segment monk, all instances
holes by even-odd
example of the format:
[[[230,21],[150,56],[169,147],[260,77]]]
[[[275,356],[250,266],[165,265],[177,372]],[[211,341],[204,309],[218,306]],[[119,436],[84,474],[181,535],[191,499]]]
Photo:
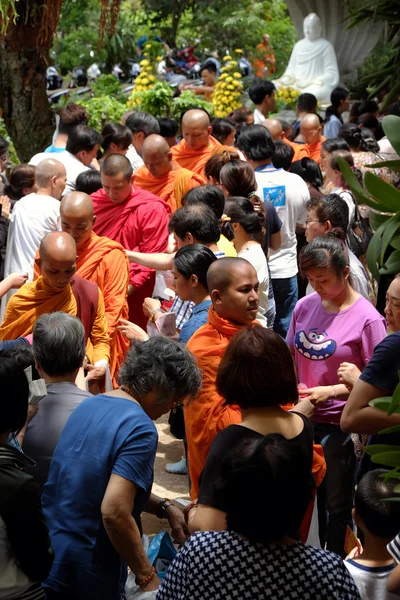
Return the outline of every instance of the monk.
[[[182,198],[187,191],[206,182],[204,177],[180,166],[177,162],[173,161],[171,149],[164,137],[156,134],[153,134],[145,138],[142,149],[142,155],[144,162],[144,166],[134,173],[134,182],[141,188],[150,192],[163,199],[169,206],[172,212],[182,207]]]
[[[96,218],[90,196],[81,192],[72,192],[63,197],[60,209],[62,230],[70,234],[75,240],[77,251],[76,274],[86,280],[96,283],[103,294],[105,307],[105,315],[107,322],[110,341],[110,373],[114,383],[117,383],[115,378],[124,359],[129,347],[125,337],[117,330],[119,318],[128,319],[127,291],[129,280],[129,263],[124,248],[118,243],[106,237],[99,237],[92,230]],[[41,273],[36,260],[35,269],[35,278],[39,277]]]
[[[76,275],[76,245],[74,239],[66,232],[54,232],[46,235],[42,240],[39,251],[38,265],[42,274],[36,281],[24,285],[9,299],[3,323],[0,328],[0,340],[13,340],[31,333],[36,320],[40,315],[60,311],[79,317],[84,326],[86,338],[92,344],[88,355],[91,363],[87,367],[88,372],[87,381],[104,378],[110,358],[110,343],[108,335],[103,296],[96,284],[85,280]]]
[[[114,154],[107,157],[103,164],[101,174],[103,188],[91,195],[93,202],[96,219],[93,225],[94,232],[100,236],[105,236],[119,243],[126,249],[145,253],[162,252],[166,251],[168,240],[168,228],[170,208],[165,201],[133,184],[134,179],[132,166],[126,157]],[[143,328],[146,327],[147,320],[143,313],[142,307],[145,297],[152,297],[155,281],[155,271],[131,262],[128,289],[129,320]]]
[[[263,121],[262,125],[268,129],[270,133],[273,140],[276,141],[280,140],[292,147],[294,151],[294,155],[292,161],[298,160],[298,155],[301,148],[304,146],[291,141],[287,139],[283,130],[282,123],[278,119],[274,118],[268,118]]]
[[[188,451],[188,457],[192,499],[197,499],[199,490],[199,477],[204,467],[209,449],[217,433],[231,424],[241,423],[240,409],[233,406],[225,406],[224,400],[216,391],[216,378],[217,370],[226,348],[233,335],[241,328],[252,324],[255,320],[258,308],[258,282],[256,270],[249,262],[241,258],[221,258],[210,266],[207,275],[207,281],[212,303],[207,322],[190,339],[187,346],[194,355],[202,372],[203,380],[202,388],[196,398],[186,406],[184,412]]]
[[[318,115],[311,113],[309,113],[302,118],[300,125],[300,131],[304,138],[306,143],[301,146],[297,156],[292,160],[300,160],[304,157],[308,157],[314,160],[320,167],[320,157],[321,145],[326,139],[322,134],[322,127]]]
[[[182,131],[183,139],[175,146],[171,148],[172,155],[172,159],[178,163],[181,167],[186,168],[195,173],[203,175],[204,167],[210,157],[227,149],[235,152],[235,149],[221,145],[216,139],[211,136],[212,128],[210,123],[210,119],[206,111],[199,109],[190,109],[182,116]]]

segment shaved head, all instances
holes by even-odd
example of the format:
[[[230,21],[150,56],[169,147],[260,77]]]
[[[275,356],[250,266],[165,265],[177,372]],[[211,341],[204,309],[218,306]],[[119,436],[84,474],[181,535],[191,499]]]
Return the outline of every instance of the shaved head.
[[[304,116],[301,120],[300,127],[301,132],[304,138],[306,143],[310,145],[315,144],[321,141],[322,126],[319,119],[318,115],[313,113],[309,113]]]
[[[66,170],[63,164],[58,160],[50,158],[42,160],[36,167],[35,174],[35,179],[38,189],[47,190],[50,195],[56,199],[60,199],[65,187],[66,181]]]
[[[306,115],[301,119],[301,126],[310,127],[319,127],[320,125],[320,121],[318,116],[314,113],[310,113]]]
[[[172,153],[169,145],[165,138],[157,134],[152,134],[145,139],[143,144],[142,153],[143,160],[147,168],[153,177],[160,178],[166,175],[173,169],[172,162]]]
[[[39,248],[39,259],[37,259],[37,263],[41,271],[44,281],[48,287],[55,291],[62,292],[70,282],[76,270],[76,245],[74,240],[68,233],[60,232],[54,232],[48,234],[43,238]]]
[[[104,160],[101,170],[101,176],[105,175],[108,177],[113,177],[118,175],[122,175],[125,180],[131,180],[133,173],[132,165],[127,157],[123,155],[112,154]]]
[[[246,260],[241,258],[234,258],[226,257],[218,260],[210,265],[207,274],[207,282],[209,291],[213,304],[214,310],[223,318],[234,323],[244,325],[252,321],[256,318],[258,307],[258,289],[259,285],[256,271],[252,265]]]
[[[205,111],[198,109],[191,109],[184,114],[182,120],[182,134],[188,146],[192,150],[201,150],[207,147],[210,142],[209,137],[212,131],[209,115]]]
[[[190,109],[183,115],[182,122],[182,127],[189,126],[195,126],[203,128],[207,128],[210,124],[210,120],[209,116],[205,111],[198,109]]]
[[[281,140],[283,131],[282,125],[280,121],[278,119],[274,118],[268,118],[263,121],[262,125],[268,129],[270,133],[272,138],[274,141]]]
[[[71,235],[75,241],[78,250],[90,239],[93,225],[95,221],[93,202],[89,195],[82,192],[72,192],[63,197],[60,208],[62,231]]]
[[[93,204],[92,200],[88,194],[81,192],[75,192],[71,192],[62,198],[60,208],[61,215],[76,214],[84,215],[86,218],[93,219],[94,212],[93,208]]]
[[[46,235],[42,240],[39,249],[39,255],[42,261],[47,260],[58,260],[62,259],[75,260],[76,256],[76,245],[74,240],[68,233],[62,232],[53,232]]]

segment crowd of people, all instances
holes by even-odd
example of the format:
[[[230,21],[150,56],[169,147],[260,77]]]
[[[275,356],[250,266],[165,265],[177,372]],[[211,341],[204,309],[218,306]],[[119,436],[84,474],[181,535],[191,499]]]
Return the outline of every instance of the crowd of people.
[[[377,103],[352,103],[346,89],[335,88],[324,119],[317,113],[317,100],[311,93],[298,96],[296,121],[289,123],[274,115],[275,84],[260,78],[248,90],[255,109],[243,106],[225,119],[211,120],[206,111],[195,107],[186,111],[179,122],[133,110],[98,132],[89,126],[84,108],[71,104],[62,109],[52,144],[25,164],[8,169],[8,143],[0,137],[1,274],[0,381],[3,390],[0,428],[0,598],[16,600],[124,599],[128,567],[140,592],[161,599],[276,598],[393,599],[400,590],[399,561],[400,503],[385,500],[398,496],[397,481],[361,451],[368,443],[397,443],[398,433],[378,433],[400,423],[399,414],[390,415],[370,405],[371,400],[394,393],[400,368],[400,275],[374,282],[364,260],[371,234],[367,207],[359,205],[342,175],[339,157],[348,163],[361,184],[371,164],[396,153],[382,131]],[[171,473],[187,475],[191,501],[184,512],[168,499],[152,493],[158,436],[154,421],[168,413],[171,433],[182,442],[182,460],[166,466]],[[143,511],[168,520],[173,538],[181,547],[162,581],[141,544]],[[388,169],[375,169],[377,176],[398,183]]]

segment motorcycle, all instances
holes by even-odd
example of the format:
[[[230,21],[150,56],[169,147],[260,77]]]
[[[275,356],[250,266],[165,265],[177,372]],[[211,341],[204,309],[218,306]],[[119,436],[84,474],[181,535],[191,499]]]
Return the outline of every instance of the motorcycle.
[[[88,76],[85,68],[81,66],[75,68],[72,72],[72,78],[69,86],[70,88],[79,87],[84,87],[87,85],[88,81]]]
[[[50,91],[56,90],[62,87],[63,79],[59,74],[55,66],[51,66],[46,69],[46,89]]]

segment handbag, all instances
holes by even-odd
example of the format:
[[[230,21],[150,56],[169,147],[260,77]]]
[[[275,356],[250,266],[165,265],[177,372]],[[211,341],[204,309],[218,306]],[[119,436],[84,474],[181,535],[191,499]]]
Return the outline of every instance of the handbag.
[[[347,233],[347,240],[350,250],[355,254],[357,258],[361,258],[366,254],[370,240],[374,236],[370,226],[368,217],[362,217],[359,210],[357,202],[352,193],[348,190],[345,191],[350,194],[355,206],[355,211],[354,220]]]

